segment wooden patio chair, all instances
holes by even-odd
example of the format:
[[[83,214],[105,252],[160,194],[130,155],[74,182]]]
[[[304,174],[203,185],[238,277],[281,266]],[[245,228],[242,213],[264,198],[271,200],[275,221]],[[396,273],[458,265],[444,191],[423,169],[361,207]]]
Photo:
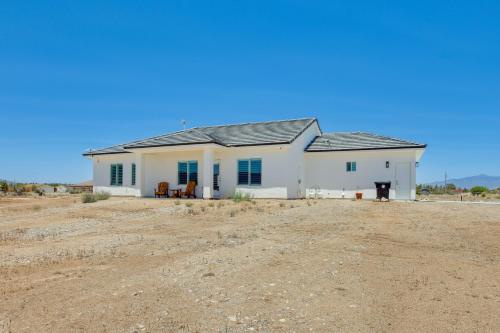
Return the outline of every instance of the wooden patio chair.
[[[159,198],[163,196],[164,197],[168,198],[169,196],[168,191],[169,187],[169,183],[167,182],[160,182],[157,189],[155,189],[155,198],[157,197]]]
[[[180,194],[181,197],[186,196],[184,197],[189,198],[191,197],[196,198],[195,190],[196,186],[196,182],[194,181],[189,181],[186,187],[186,189],[185,191],[181,191]]]

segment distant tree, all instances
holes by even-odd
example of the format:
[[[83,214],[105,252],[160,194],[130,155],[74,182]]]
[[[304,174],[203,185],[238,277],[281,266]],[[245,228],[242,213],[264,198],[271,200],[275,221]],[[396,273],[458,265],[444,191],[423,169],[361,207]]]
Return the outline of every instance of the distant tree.
[[[488,192],[490,190],[487,187],[483,186],[475,186],[470,189],[472,190],[470,190],[473,195],[477,195]]]
[[[0,181],[0,191],[4,192],[4,193],[8,192],[8,183],[5,181]]]
[[[455,185],[451,183],[446,185],[446,190],[448,190],[453,191],[457,189]]]

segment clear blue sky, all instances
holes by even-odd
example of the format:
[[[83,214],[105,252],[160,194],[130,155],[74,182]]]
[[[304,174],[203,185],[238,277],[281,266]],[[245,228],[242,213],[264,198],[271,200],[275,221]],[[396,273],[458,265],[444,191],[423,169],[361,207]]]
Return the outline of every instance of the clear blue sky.
[[[85,149],[101,147],[180,129],[181,118],[192,126],[317,116],[324,131],[368,131],[423,142],[429,145],[418,171],[418,182],[442,179],[445,169],[452,178],[482,173],[500,176],[500,6],[498,1],[367,1],[156,1],[88,1],[3,1],[0,5],[0,176],[11,180],[46,182],[50,181],[73,182],[91,179],[91,164],[80,155]]]

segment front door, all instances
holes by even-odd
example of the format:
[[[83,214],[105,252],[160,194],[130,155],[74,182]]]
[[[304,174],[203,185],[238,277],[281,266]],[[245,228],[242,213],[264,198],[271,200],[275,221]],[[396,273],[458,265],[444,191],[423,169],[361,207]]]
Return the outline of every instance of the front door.
[[[396,173],[395,177],[396,181],[396,189],[395,187],[396,195],[396,199],[405,200],[411,200],[411,163],[407,162],[396,163]]]
[[[219,196],[220,198],[220,163],[215,163],[213,166],[213,185],[214,197],[218,198]]]

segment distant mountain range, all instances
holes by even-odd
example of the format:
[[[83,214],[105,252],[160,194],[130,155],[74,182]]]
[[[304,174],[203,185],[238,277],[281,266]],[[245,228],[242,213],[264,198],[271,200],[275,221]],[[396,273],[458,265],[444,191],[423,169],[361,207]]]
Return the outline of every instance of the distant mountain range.
[[[478,176],[464,177],[465,178],[448,179],[447,182],[449,184],[453,184],[458,187],[463,188],[467,188],[469,189],[474,186],[484,186],[493,189],[500,188],[500,176],[476,175]],[[434,182],[429,184],[432,185],[444,186],[444,181]]]

